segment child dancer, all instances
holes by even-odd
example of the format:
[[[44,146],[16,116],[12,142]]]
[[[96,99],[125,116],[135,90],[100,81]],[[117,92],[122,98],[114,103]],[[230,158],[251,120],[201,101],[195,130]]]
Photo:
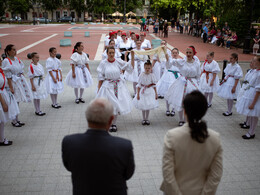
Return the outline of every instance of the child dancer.
[[[167,65],[168,69],[165,66],[166,72],[165,70],[161,78],[158,82],[157,85],[157,89],[158,95],[164,97],[167,92],[169,88],[172,84],[180,75],[178,67],[171,65],[169,68]],[[166,116],[172,116],[172,118],[175,114],[174,107],[170,113],[170,106],[167,100],[166,101]],[[171,52],[171,55],[173,59],[178,59],[179,57],[179,51],[177,48],[173,48]]]
[[[238,95],[237,99],[239,102],[239,99],[243,96],[246,89],[248,88],[249,84],[249,80],[251,80],[253,78],[252,75],[254,72],[255,66],[254,59],[254,57],[250,63],[250,68],[247,72],[244,79],[241,89]],[[248,117],[246,117],[246,121],[242,123],[239,124],[241,128],[245,129],[249,129],[250,127]]]
[[[131,52],[130,58],[132,66],[134,66],[134,70],[131,72],[125,71],[125,79],[129,81],[133,82],[134,95],[135,93],[136,95],[136,86],[138,82],[139,77],[142,72],[144,72],[144,63],[147,59],[147,56],[143,55],[139,56],[134,54],[134,52]],[[139,40],[136,41],[136,46],[137,46],[136,50],[140,51],[144,51],[144,49],[141,49],[141,41]]]
[[[137,93],[134,99],[133,98],[133,102],[136,108],[142,110],[143,119],[142,124],[143,125],[150,125],[150,121],[148,119],[150,110],[158,107],[158,97],[156,89],[156,79],[155,74],[151,73],[152,67],[150,60],[147,60],[144,65],[145,72],[141,73],[140,77],[139,78],[137,88]]]
[[[256,69],[255,69],[251,75],[251,79],[249,80],[249,84],[245,89],[244,93],[242,97],[238,99],[238,101],[236,105],[237,111],[239,113],[247,116],[248,118],[249,123],[250,127],[248,132],[244,135],[241,137],[244,139],[253,139],[255,136],[255,132],[257,125],[258,121],[258,117],[260,117],[260,66],[260,56],[256,56],[255,58],[254,56],[254,65]]]
[[[44,81],[43,83],[44,70],[42,66],[39,62],[39,54],[35,52],[31,53],[32,62],[29,67],[28,77],[30,78],[30,82],[33,95],[33,99],[35,108],[35,114],[39,116],[42,116],[46,114],[47,113],[42,112],[40,108],[40,99],[45,99],[47,96],[46,87]]]
[[[121,58],[122,55],[118,49],[115,49],[116,54],[115,52],[115,58]],[[103,53],[102,56],[102,60],[104,60],[108,58],[107,52],[107,48]],[[115,48],[115,40],[110,40],[109,43],[110,48],[111,46]]]
[[[8,82],[8,85],[12,94],[14,94],[14,96],[19,106],[19,102],[31,102],[33,98],[32,95],[30,88],[23,74],[23,71],[24,65],[22,61],[16,57],[16,50],[15,46],[10,44],[6,46],[5,51],[7,58],[5,58],[2,64],[3,64],[3,70]],[[18,116],[17,114],[16,119],[13,119],[12,124],[15,127],[20,127],[24,125],[26,125],[18,120]]]
[[[0,146],[7,146],[12,145],[13,142],[5,138],[4,129],[4,124],[8,121],[15,119],[16,117],[19,113],[19,108],[15,98],[10,89],[8,86],[7,80],[2,69],[0,68],[0,142]],[[1,56],[0,61],[0,66],[1,68],[2,64],[2,62],[3,60]]]
[[[49,50],[50,57],[46,60],[46,68],[48,72],[46,79],[46,85],[47,93],[50,94],[52,102],[52,104],[51,106],[56,109],[62,108],[61,107],[57,102],[57,97],[59,93],[63,92],[63,86],[62,79],[61,62],[60,60],[56,58],[57,51],[56,48],[52,47]]]
[[[214,60],[214,52],[209,52],[206,57],[206,59],[204,63],[201,68],[202,74],[201,72],[200,83],[200,89],[204,94],[206,98],[208,101],[208,107],[212,107],[213,92],[217,92],[219,85],[219,79],[217,74],[221,71],[220,70],[218,63]]]
[[[240,89],[241,89],[241,85],[239,83],[239,79],[243,77],[243,73],[241,68],[237,62],[238,62],[238,54],[234,53],[232,53],[230,57],[230,62],[224,70],[225,75],[226,75],[224,79],[220,84],[220,86],[217,93],[218,93],[219,96],[225,99],[227,99],[227,104],[228,110],[224,113],[222,114],[225,116],[231,116],[232,114],[233,103],[233,99],[236,99]]]
[[[89,58],[88,58],[86,53],[83,52],[84,48],[83,43],[78,41],[74,47],[73,53],[71,57],[71,61],[70,63],[72,68],[69,72],[67,76],[65,81],[67,85],[73,88],[74,88],[74,92],[76,97],[75,103],[77,104],[81,103],[85,103],[85,102],[82,97],[83,96],[84,88],[90,87],[93,83],[93,81],[92,77],[90,73],[89,64]],[[78,98],[78,90],[80,87],[80,95]]]

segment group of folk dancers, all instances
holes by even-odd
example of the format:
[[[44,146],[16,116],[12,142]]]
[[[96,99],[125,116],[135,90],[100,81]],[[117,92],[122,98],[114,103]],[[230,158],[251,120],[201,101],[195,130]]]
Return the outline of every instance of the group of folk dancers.
[[[182,102],[185,95],[195,90],[199,90],[207,96],[208,104],[208,108],[212,106],[213,93],[217,93],[221,97],[227,99],[227,111],[222,114],[225,116],[232,116],[233,99],[237,99],[236,107],[239,114],[247,115],[246,122],[240,124],[242,128],[250,129],[246,134],[242,136],[245,139],[253,139],[255,136],[255,132],[260,114],[260,102],[259,98],[260,90],[260,57],[256,55],[250,64],[251,68],[246,75],[241,89],[239,79],[243,77],[242,70],[238,63],[238,55],[234,52],[230,57],[230,62],[224,70],[226,76],[223,81],[219,83],[218,73],[220,69],[217,62],[214,59],[214,51],[207,54],[205,62],[201,65],[196,53],[195,47],[191,46],[186,49],[186,56],[182,59],[179,58],[179,51],[176,47],[171,51],[166,47],[167,42],[163,40],[159,49],[151,50],[143,45],[149,46],[149,41],[143,38],[139,39],[134,35],[130,44],[120,44],[126,40],[126,33],[121,34],[121,41],[116,41],[112,32],[106,41],[105,50],[102,60],[97,68],[98,76],[98,83],[96,97],[105,97],[113,104],[115,117],[109,132],[116,132],[117,128],[116,124],[118,115],[123,115],[131,112],[133,106],[142,111],[143,118],[142,125],[150,125],[149,116],[150,110],[154,109],[158,107],[158,97],[164,97],[166,101],[166,116],[174,116],[176,110],[179,114],[179,127],[185,123]],[[13,127],[20,127],[26,124],[18,120],[19,108],[19,102],[34,102],[36,116],[43,116],[46,114],[40,110],[40,100],[45,98],[50,94],[53,108],[58,109],[62,107],[57,102],[57,95],[63,91],[63,79],[61,65],[61,61],[56,58],[57,49],[53,47],[49,49],[50,56],[46,61],[47,76],[44,79],[44,68],[39,62],[39,54],[35,52],[31,53],[31,57],[32,61],[28,69],[28,76],[30,80],[28,84],[24,76],[24,65],[22,61],[16,57],[16,49],[14,45],[7,45],[5,49],[6,58],[0,60],[0,132],[0,146],[7,146],[12,144],[12,141],[7,140],[4,135],[4,124],[11,119]],[[74,88],[76,98],[75,104],[84,103],[83,96],[84,89],[91,86],[93,82],[89,65],[89,59],[87,54],[83,52],[84,47],[82,42],[78,42],[74,47],[73,53],[70,60],[71,69],[67,75],[65,82],[68,86]],[[125,84],[126,80],[133,82],[134,93],[134,98],[132,98]],[[154,51],[153,57],[148,55],[150,51]]]

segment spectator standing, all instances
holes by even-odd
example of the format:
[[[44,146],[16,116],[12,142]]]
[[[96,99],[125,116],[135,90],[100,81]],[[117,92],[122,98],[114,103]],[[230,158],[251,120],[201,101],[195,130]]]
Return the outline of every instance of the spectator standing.
[[[154,24],[154,30],[156,37],[158,32],[159,26],[159,22],[157,18]]]
[[[175,29],[175,22],[176,24],[175,18],[172,18],[171,23],[171,28],[174,29]]]
[[[257,55],[256,54],[258,53],[259,47],[260,36],[259,35],[259,30],[257,30],[256,33],[255,37],[253,39],[254,43],[253,48],[253,54]]]
[[[188,30],[189,24],[188,18],[186,18],[184,26],[185,26],[185,31],[183,32],[188,34]]]
[[[180,23],[179,19],[177,19],[176,23],[177,31],[179,31]]]
[[[192,18],[190,22],[190,26],[189,30],[188,35],[192,35],[193,33],[193,28],[194,22]]]
[[[169,27],[167,20],[166,21],[165,19],[163,28],[164,38],[168,38],[168,25]]]
[[[207,124],[201,118],[206,114],[207,108],[207,101],[203,94],[198,91],[194,91],[184,97],[183,104],[188,123],[181,127],[175,128],[167,132],[164,139],[164,145],[162,165],[163,181],[160,189],[164,192],[165,195],[197,195],[208,194],[212,195],[215,194],[223,173],[222,156],[223,151],[220,140],[219,133],[207,128]]]
[[[144,31],[144,28],[146,20],[143,16],[141,19],[141,31]]]
[[[62,155],[63,163],[67,170],[72,173],[73,195],[92,194],[121,195],[127,195],[127,189],[126,180],[130,179],[134,172],[135,166],[134,162],[133,149],[131,141],[121,138],[112,136],[107,132],[114,118],[113,113],[113,106],[107,99],[99,98],[92,101],[89,105],[85,113],[89,128],[84,134],[74,134],[65,137],[62,142]]]
[[[203,42],[206,43],[208,36],[208,24],[205,24],[204,28],[203,29]]]
[[[201,18],[198,22],[197,34],[196,32],[197,36],[198,37],[199,37],[201,33],[203,22]]]
[[[162,17],[159,22],[159,36],[160,38],[163,34],[163,33],[164,19],[163,21]]]

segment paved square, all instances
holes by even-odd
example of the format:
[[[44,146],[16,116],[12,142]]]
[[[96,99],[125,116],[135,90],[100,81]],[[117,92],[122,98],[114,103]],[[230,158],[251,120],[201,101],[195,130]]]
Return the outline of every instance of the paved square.
[[[61,195],[72,194],[72,187],[70,174],[63,166],[61,158],[61,141],[65,135],[74,133],[83,132],[87,129],[87,125],[84,114],[88,102],[94,98],[97,84],[97,77],[96,68],[99,62],[97,61],[91,61],[90,66],[94,81],[94,86],[85,90],[84,97],[87,103],[78,105],[74,103],[74,94],[73,89],[65,85],[64,93],[58,96],[58,101],[63,107],[57,110],[50,107],[51,103],[50,98],[41,102],[42,110],[48,114],[42,117],[36,116],[34,112],[33,104],[21,103],[20,107],[21,113],[19,118],[27,124],[23,127],[19,128],[14,128],[10,124],[6,124],[6,136],[15,143],[12,146],[0,148],[0,195],[23,194],[40,195]],[[217,131],[221,134],[221,138],[224,150],[224,171],[222,179],[218,189],[217,194],[222,195],[232,194],[237,195],[251,194],[256,195],[260,194],[260,141],[259,126],[254,140],[244,140],[240,138],[246,131],[239,128],[239,123],[244,121],[245,117],[234,112],[233,116],[229,117],[223,117],[222,113],[226,108],[226,102],[215,95],[212,108],[209,109],[205,118],[209,127]],[[118,132],[112,135],[123,137],[133,141],[136,169],[134,175],[128,182],[129,192],[130,195],[151,195],[162,194],[159,189],[162,180],[161,165],[163,142],[163,138],[167,130],[177,126],[178,122],[178,116],[170,117],[165,117],[165,100],[159,100],[160,107],[152,112],[150,118],[151,122],[151,126],[141,126],[141,111],[135,109],[129,114],[124,116],[120,116],[118,120]],[[69,70],[69,61],[62,60],[64,79]],[[27,70],[30,61],[24,61]],[[132,85],[128,83],[129,90],[133,92]],[[40,61],[41,65],[45,65],[45,61]]]

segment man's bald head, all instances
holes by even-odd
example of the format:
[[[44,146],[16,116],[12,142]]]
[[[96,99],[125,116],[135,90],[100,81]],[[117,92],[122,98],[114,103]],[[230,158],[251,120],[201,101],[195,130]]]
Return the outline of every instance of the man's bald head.
[[[99,98],[91,101],[85,113],[87,121],[88,121],[90,127],[90,124],[96,126],[107,126],[109,122],[110,124],[111,118],[112,116],[113,118],[113,106],[107,99],[103,98]]]

